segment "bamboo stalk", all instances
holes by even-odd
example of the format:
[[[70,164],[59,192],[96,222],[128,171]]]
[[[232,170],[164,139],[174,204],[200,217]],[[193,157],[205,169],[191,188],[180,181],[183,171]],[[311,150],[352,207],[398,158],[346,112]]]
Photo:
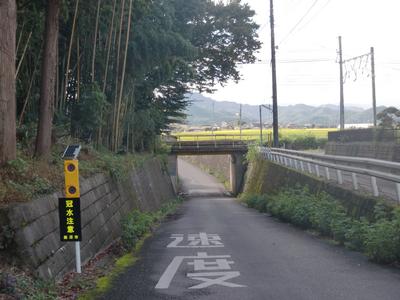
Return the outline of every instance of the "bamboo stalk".
[[[35,78],[36,70],[36,65],[38,64],[35,64],[35,68],[32,76],[30,82],[28,90],[26,97],[24,101],[24,103],[20,116],[18,124],[19,128],[20,127],[23,121],[24,114],[27,106],[27,104],[29,100],[33,83],[33,82]]]
[[[102,92],[105,93],[108,72],[109,62],[110,55],[111,45],[112,34],[114,26],[114,21],[116,4],[116,0],[114,0],[113,5],[113,11],[112,16],[111,25],[107,41],[107,52],[106,65],[103,83],[103,87]]]
[[[120,55],[120,51],[121,39],[123,22],[124,16],[125,0],[122,0],[120,19],[120,23],[119,30],[117,48],[117,62],[115,84],[115,94],[113,110],[113,119],[112,123],[111,140],[111,146],[113,151],[116,151],[115,137],[117,132],[116,127],[117,104],[118,98],[118,91],[119,71]]]
[[[80,96],[80,63],[80,44],[79,35],[77,38],[77,96],[76,100],[78,103]]]
[[[124,84],[125,79],[126,65],[127,56],[129,40],[130,36],[131,16],[132,12],[132,1],[134,0],[130,0],[129,9],[128,21],[126,38],[125,47],[124,59],[122,71],[121,84],[120,88],[119,99],[117,108],[116,125],[116,137],[115,135],[116,141],[115,139],[116,146],[118,145],[118,141],[120,122],[119,117],[120,119],[120,114]]]
[[[28,37],[27,43],[26,43],[21,57],[19,61],[17,69],[15,75],[15,80],[18,76],[18,75],[20,68],[25,56],[26,52],[28,46],[32,35],[32,31],[31,31]]]
[[[114,26],[114,21],[116,5],[116,0],[114,0],[113,3],[113,9],[110,28],[106,43],[107,52],[106,61],[105,74],[104,74],[102,91],[104,95],[106,93],[105,92],[107,84],[107,80],[109,64],[111,47],[111,43]],[[102,144],[103,127],[102,124],[99,128],[98,133],[98,144]],[[100,115],[101,115],[101,119],[103,119],[103,110],[101,110]]]
[[[73,43],[77,17],[79,4],[79,0],[76,0],[73,23],[72,28],[68,53],[67,60],[67,64],[65,72],[65,86],[64,91],[63,100],[61,104],[61,108],[63,108],[64,104],[66,101],[67,94],[68,92],[69,74],[70,62],[72,50]]]
[[[99,20],[100,8],[101,0],[98,0],[97,11],[96,22],[95,26],[94,41],[93,45],[92,64],[92,84],[95,80],[95,62],[96,52],[97,42],[98,26]]]

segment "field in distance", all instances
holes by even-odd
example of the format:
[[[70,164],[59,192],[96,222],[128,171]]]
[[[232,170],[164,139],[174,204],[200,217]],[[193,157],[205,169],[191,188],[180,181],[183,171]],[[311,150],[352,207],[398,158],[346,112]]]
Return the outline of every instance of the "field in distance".
[[[216,139],[240,139],[240,130],[217,130],[219,131],[183,132],[173,133],[173,135],[179,137],[179,139],[183,141],[188,140],[207,140],[212,139],[215,134]],[[307,137],[312,136],[318,139],[328,139],[328,132],[333,131],[337,131],[337,128],[325,128],[303,129],[298,129],[281,128],[279,131],[280,138],[293,140],[297,138]],[[260,129],[247,129],[242,131],[242,140],[255,140],[259,139],[260,133]],[[272,129],[263,129],[263,136],[264,138],[272,134]]]

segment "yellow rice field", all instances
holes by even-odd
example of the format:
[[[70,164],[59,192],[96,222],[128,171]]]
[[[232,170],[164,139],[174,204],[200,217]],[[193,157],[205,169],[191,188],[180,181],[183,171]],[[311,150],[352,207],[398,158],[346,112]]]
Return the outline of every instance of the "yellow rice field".
[[[317,139],[328,138],[328,131],[337,131],[337,128],[326,128],[304,129],[293,129],[283,128],[279,130],[279,134],[281,138],[294,139],[299,137],[312,136],[316,137]],[[194,140],[192,139],[205,140],[210,139],[213,132],[210,131],[203,131],[199,132],[184,132],[174,133],[175,136],[179,137],[180,140]],[[217,130],[219,131],[214,131],[214,133],[217,137],[217,139],[224,139],[229,138],[240,139],[240,130]],[[245,130],[242,130],[242,139],[247,140],[255,139],[259,139],[260,131],[259,129],[249,129]],[[265,138],[273,133],[271,129],[263,129],[263,138]]]

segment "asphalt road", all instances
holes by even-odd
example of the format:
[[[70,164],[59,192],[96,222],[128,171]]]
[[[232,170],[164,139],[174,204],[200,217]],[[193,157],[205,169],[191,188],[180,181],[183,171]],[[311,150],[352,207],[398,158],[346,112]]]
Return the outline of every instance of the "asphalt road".
[[[213,179],[188,163],[179,160],[179,171],[184,188],[191,196],[174,217],[166,221],[144,245],[139,262],[124,273],[114,282],[113,287],[102,299],[273,299],[380,299],[400,299],[400,274],[398,270],[369,263],[362,255],[331,244],[308,233],[242,206],[235,199],[224,196],[224,188]]]

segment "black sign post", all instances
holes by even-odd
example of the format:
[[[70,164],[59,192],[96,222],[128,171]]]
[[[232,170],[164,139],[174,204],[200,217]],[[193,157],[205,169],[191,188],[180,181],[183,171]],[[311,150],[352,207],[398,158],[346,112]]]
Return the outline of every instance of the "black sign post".
[[[80,242],[82,239],[81,220],[80,209],[80,198],[79,177],[78,156],[81,149],[81,145],[71,145],[66,148],[63,155],[64,163],[65,185],[65,198],[59,198],[60,237],[61,241],[66,242],[75,242],[76,266],[77,273],[81,273],[81,263]]]
[[[73,242],[82,241],[81,221],[80,202],[80,198],[59,198],[59,209],[60,231],[60,240],[64,242]]]

